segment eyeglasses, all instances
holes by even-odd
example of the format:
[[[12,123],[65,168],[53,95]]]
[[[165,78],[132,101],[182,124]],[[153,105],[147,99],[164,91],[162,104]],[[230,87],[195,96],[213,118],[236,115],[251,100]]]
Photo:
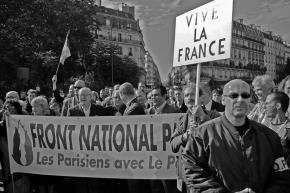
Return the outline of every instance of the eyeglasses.
[[[83,87],[79,86],[75,86],[74,89],[81,89]]]
[[[232,93],[229,95],[222,95],[228,97],[232,99],[236,99],[237,98],[240,96],[244,99],[246,99],[250,98],[251,95],[248,93],[242,93],[240,94],[236,93]]]

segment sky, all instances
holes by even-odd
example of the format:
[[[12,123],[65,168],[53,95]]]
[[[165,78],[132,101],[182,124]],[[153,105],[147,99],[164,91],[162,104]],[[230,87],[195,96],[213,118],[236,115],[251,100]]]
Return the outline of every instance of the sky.
[[[206,3],[210,2],[210,0],[122,0],[102,0],[102,5],[106,7],[117,9],[122,2],[135,6],[135,18],[140,20],[140,26],[142,31],[145,44],[145,49],[149,51],[152,56],[155,63],[158,67],[163,82],[165,80],[172,67],[174,41],[175,21],[175,17],[200,6]],[[233,19],[243,18],[245,24],[255,24],[260,26],[267,31],[273,31],[274,33],[282,36],[284,40],[290,41],[290,0],[234,0],[234,4]]]

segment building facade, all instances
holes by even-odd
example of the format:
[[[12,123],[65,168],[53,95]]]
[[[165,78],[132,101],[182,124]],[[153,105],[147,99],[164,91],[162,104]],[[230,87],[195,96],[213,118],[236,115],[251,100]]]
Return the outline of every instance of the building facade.
[[[219,81],[228,81],[234,78],[240,78],[250,82],[254,79],[255,76],[263,74],[268,74],[275,80],[279,80],[281,72],[285,69],[286,59],[290,54],[289,47],[285,44],[280,36],[274,35],[270,32],[263,32],[259,26],[253,24],[247,25],[243,23],[243,18],[233,22],[232,35],[232,40],[231,59],[220,60],[202,63],[201,68],[201,78],[207,78]],[[194,82],[196,78],[196,65],[190,65],[183,68],[179,67],[171,71],[171,77],[175,76],[185,78],[185,82]],[[182,79],[178,80],[174,80],[181,83]],[[182,71],[181,73],[175,71]]]
[[[147,51],[145,55],[145,65],[146,77],[145,81],[146,85],[152,88],[152,87],[156,85],[160,85],[161,84],[161,80],[158,68],[153,59],[150,53]]]
[[[264,47],[265,52],[264,61],[265,66],[267,69],[266,74],[270,75],[272,77],[270,78],[276,79],[276,66],[275,41],[273,37],[273,35],[271,31],[266,31],[268,32],[263,32],[265,46]]]
[[[135,7],[122,3],[119,10],[108,8],[101,5],[101,0],[99,0],[98,6],[96,8],[96,23],[100,26],[95,35],[95,41],[107,44],[112,44],[119,48],[119,56],[128,56],[136,62],[138,66],[144,68],[145,66],[144,58],[145,52],[145,44],[143,39],[143,35],[139,25],[139,20],[135,18]]]

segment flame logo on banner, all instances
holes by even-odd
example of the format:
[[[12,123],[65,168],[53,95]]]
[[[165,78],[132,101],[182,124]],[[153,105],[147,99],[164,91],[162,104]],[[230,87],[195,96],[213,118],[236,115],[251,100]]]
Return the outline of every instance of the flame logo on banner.
[[[15,127],[15,130],[13,138],[13,152],[12,156],[16,163],[23,166],[27,166],[31,164],[33,160],[33,154],[31,141],[27,133],[22,124],[21,125],[19,120],[18,125],[18,127]],[[20,133],[23,133],[24,131],[24,143],[21,143],[21,137]],[[19,128],[20,124],[22,129],[22,130]]]

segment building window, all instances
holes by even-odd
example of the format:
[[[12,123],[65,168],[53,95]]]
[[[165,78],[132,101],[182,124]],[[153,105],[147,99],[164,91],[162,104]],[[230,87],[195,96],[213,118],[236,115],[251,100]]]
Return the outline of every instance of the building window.
[[[132,40],[132,35],[129,35],[129,40]]]
[[[129,56],[133,56],[133,51],[131,47],[129,49],[129,53],[128,54]]]
[[[122,34],[120,33],[118,33],[118,41],[121,42],[122,42]]]
[[[122,55],[123,55],[123,49],[120,45],[119,50],[119,54]]]

